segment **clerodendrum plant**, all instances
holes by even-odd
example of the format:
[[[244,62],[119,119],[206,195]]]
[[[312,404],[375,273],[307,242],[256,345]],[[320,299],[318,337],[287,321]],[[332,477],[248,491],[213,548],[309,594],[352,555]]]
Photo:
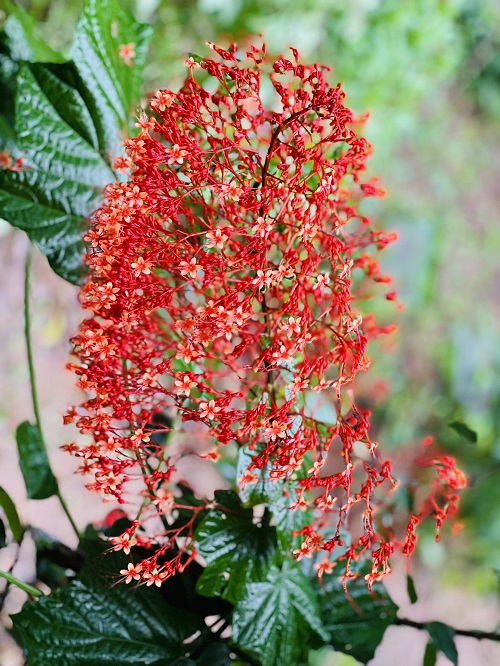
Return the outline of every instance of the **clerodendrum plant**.
[[[366,556],[372,561],[365,576],[370,586],[389,571],[389,558],[397,546],[409,554],[415,545],[414,528],[422,517],[432,515],[439,526],[456,509],[457,491],[465,482],[450,458],[430,460],[438,472],[429,498],[407,519],[408,529],[398,536],[388,520],[387,496],[396,486],[389,461],[381,459],[369,433],[369,414],[355,405],[353,392],[356,373],[367,370],[366,341],[382,331],[371,318],[362,319],[356,302],[369,295],[372,283],[386,282],[372,253],[395,238],[374,228],[358,207],[363,197],[382,194],[374,184],[361,180],[371,146],[355,132],[356,123],[339,86],[329,87],[323,66],[304,66],[293,48],[293,60],[279,58],[268,74],[264,50],[224,50],[212,45],[216,59],[188,58],[189,75],[180,91],[159,90],[150,102],[152,114],[140,113],[138,137],[126,141],[127,156],[114,164],[130,178],[110,186],[86,236],[88,276],[81,291],[81,302],[91,312],[72,341],[78,361],[72,367],[89,398],[66,415],[92,442],[64,447],[84,462],[79,471],[94,475],[89,487],[130,507],[130,528],[112,539],[112,546],[130,555],[130,564],[120,572],[126,581],[159,585],[201,554],[209,563],[214,557],[199,519],[207,509],[239,513],[216,497],[187,502],[179,491],[181,458],[194,455],[214,461],[238,447],[237,488],[248,505],[265,504],[264,522],[285,514],[290,558],[313,557],[318,574],[337,572],[346,579],[360,574],[357,562]],[[271,102],[265,108],[263,90]]]

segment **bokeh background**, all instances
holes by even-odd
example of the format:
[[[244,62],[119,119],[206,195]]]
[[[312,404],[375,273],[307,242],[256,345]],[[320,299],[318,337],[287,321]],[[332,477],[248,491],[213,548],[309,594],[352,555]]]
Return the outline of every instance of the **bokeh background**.
[[[418,620],[438,619],[465,628],[496,629],[500,621],[500,261],[500,4],[499,0],[249,0],[121,0],[139,20],[156,24],[144,88],[151,93],[161,86],[177,87],[185,74],[184,59],[190,51],[205,56],[209,39],[224,46],[261,34],[272,55],[296,45],[305,60],[330,65],[332,82],[342,81],[349,106],[359,114],[370,113],[365,132],[375,149],[368,168],[388,192],[384,199],[366,202],[365,212],[375,217],[381,227],[399,232],[399,241],[380,256],[404,307],[399,309],[381,298],[369,305],[384,321],[397,323],[399,332],[371,346],[372,369],[362,386],[363,396],[373,410],[374,431],[384,450],[402,461],[414,443],[429,435],[457,458],[470,477],[460,516],[464,530],[435,543],[433,532],[423,533],[413,568],[420,600],[409,608],[404,587],[404,563],[400,563],[387,586],[408,617]],[[77,396],[70,375],[65,370],[71,337],[81,316],[75,290],[52,273],[41,256],[34,264],[34,339],[44,422],[61,485],[82,524],[110,510],[84,491],[81,479],[73,474],[72,460],[57,449],[73,435],[60,426],[61,415]],[[0,226],[0,301],[2,307],[0,361],[2,396],[0,411],[0,483],[17,499],[24,517],[71,544],[71,535],[54,501],[26,502],[17,463],[13,433],[18,423],[31,416],[23,338],[22,287],[26,238],[6,225]],[[54,48],[68,50],[82,4],[80,0],[28,0],[20,2],[37,20],[40,32]],[[390,628],[372,663],[378,666],[421,666],[426,638],[413,629]],[[500,664],[500,645],[459,638],[460,666]],[[14,666],[23,662],[6,634],[0,641],[0,664]],[[338,654],[312,655],[311,666],[346,666],[355,662]],[[475,445],[460,437],[448,423],[463,420],[479,435]],[[440,654],[438,666],[450,663]]]

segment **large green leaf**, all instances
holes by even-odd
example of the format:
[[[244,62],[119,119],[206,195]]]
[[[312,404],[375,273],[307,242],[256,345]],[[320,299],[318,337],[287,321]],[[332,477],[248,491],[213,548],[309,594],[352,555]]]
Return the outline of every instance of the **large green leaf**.
[[[288,562],[280,569],[271,565],[266,576],[259,582],[251,582],[246,584],[242,597],[237,604],[233,616],[233,631],[232,640],[238,647],[259,659],[263,666],[286,666],[299,663],[311,647],[319,646],[328,640],[328,634],[325,630],[316,597],[309,580],[302,572],[298,564],[293,562]]]
[[[78,91],[66,82],[75,76],[72,65],[49,66],[23,64],[17,78],[16,122],[18,154],[23,156],[25,171],[0,171],[0,205],[3,217],[26,232],[48,258],[53,268],[64,278],[77,282],[81,276],[82,237],[84,230],[84,218],[98,206],[100,195],[105,185],[114,180],[114,174],[99,153],[96,132],[89,113]]]
[[[28,499],[44,499],[52,496],[56,494],[58,490],[57,482],[51,469],[42,437],[37,426],[25,421],[18,426],[16,430],[16,439],[18,450],[20,467],[22,472],[27,490]]]
[[[21,613],[13,616],[14,627],[27,653],[30,666],[47,666],[54,663],[63,666],[99,666],[119,664],[133,666],[162,665],[175,662],[175,658],[185,655],[186,647],[182,642],[199,629],[193,615],[171,608],[155,590],[144,588],[132,590],[124,585],[105,590],[91,587],[80,581],[74,581],[70,585],[42,598],[36,603],[25,604]]]
[[[122,10],[117,0],[87,0],[78,24],[72,53],[72,57],[87,92],[85,96],[98,130],[101,150],[113,160],[121,151],[121,146],[141,97],[142,83],[142,73],[146,58],[149,40],[152,30],[151,26],[138,24],[133,18]],[[134,55],[129,62],[120,56],[120,46],[133,45]]]
[[[0,129],[4,136],[0,148],[9,148],[14,159],[23,158],[23,170],[0,170],[0,216],[25,231],[47,257],[53,269],[65,279],[78,284],[82,276],[83,237],[87,219],[99,205],[104,186],[117,179],[110,166],[120,152],[133,116],[133,105],[140,100],[142,71],[144,66],[150,28],[138,24],[121,10],[116,0],[87,0],[76,32],[72,61],[58,65],[17,63],[15,57],[31,60],[42,55],[23,12],[10,15],[6,24],[10,31],[4,34],[0,48],[0,82],[6,93],[6,98],[0,105]],[[135,57],[129,66],[120,56],[120,44],[135,44]],[[24,38],[15,49],[13,39],[23,29]]]
[[[7,13],[8,15],[3,27],[3,36],[2,40],[8,49],[13,60],[17,60],[45,62],[58,62],[62,60],[61,55],[52,49],[48,45],[44,40],[37,35],[35,23],[31,16],[20,6],[9,0],[0,0],[0,9]]]
[[[381,586],[375,593],[370,593],[363,578],[349,582],[348,589],[350,600],[346,596],[342,581],[332,575],[324,576],[319,594],[319,601],[325,625],[331,635],[330,642],[336,650],[349,654],[364,664],[373,658],[376,649],[381,641],[386,628],[392,624],[396,618],[398,608]]]
[[[209,600],[216,603],[204,611],[187,590],[192,587],[190,566],[183,572],[165,582],[161,589],[142,586],[138,588],[116,583],[119,569],[127,569],[129,558],[122,552],[109,552],[109,542],[101,540],[95,533],[81,541],[77,552],[73,552],[39,532],[34,532],[36,545],[51,562],[79,572],[76,581],[44,598],[42,605],[27,604],[19,615],[14,617],[14,624],[21,643],[27,652],[30,665],[43,666],[54,663],[70,666],[93,666],[99,664],[109,664],[118,659],[125,665],[150,664],[185,666],[230,666],[230,648],[216,633],[209,634],[204,620],[207,615],[228,615],[230,607],[220,608],[220,599]],[[184,642],[198,632],[198,637],[191,641]],[[183,578],[177,588],[170,585]],[[59,573],[53,568],[49,574]]]
[[[253,511],[242,506],[236,494],[230,491],[218,491],[215,496],[215,506],[201,522],[195,533],[198,551],[206,562],[206,567],[197,584],[197,591],[204,596],[213,596],[222,594],[224,598],[233,603],[239,600],[248,581],[262,580],[276,549],[276,530],[267,524],[258,525],[253,522]]]

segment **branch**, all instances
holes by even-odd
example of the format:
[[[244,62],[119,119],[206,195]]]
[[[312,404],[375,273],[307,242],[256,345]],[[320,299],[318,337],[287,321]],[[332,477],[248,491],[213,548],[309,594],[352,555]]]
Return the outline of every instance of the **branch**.
[[[452,627],[452,628],[457,636],[462,636],[474,638],[480,640],[490,640],[500,642],[500,633],[494,632],[489,632],[478,630],[473,630],[457,629]],[[427,630],[427,623],[423,622],[418,622],[405,618],[396,618],[393,625],[408,626],[420,630]]]

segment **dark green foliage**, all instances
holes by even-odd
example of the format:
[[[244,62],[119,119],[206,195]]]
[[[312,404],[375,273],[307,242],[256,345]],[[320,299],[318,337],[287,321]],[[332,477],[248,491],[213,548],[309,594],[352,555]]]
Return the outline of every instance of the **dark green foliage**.
[[[450,422],[449,426],[462,437],[467,440],[471,443],[476,444],[478,439],[477,433],[468,427],[465,423],[455,421],[451,423]]]
[[[96,534],[82,541],[78,552],[72,551],[37,530],[34,535],[38,551],[52,567],[43,569],[52,577],[61,572],[60,566],[79,571],[78,578],[50,595],[41,599],[39,604],[27,603],[20,614],[13,617],[15,631],[27,653],[30,665],[41,666],[51,663],[60,663],[69,666],[95,666],[119,660],[124,664],[192,664],[222,666],[230,663],[228,646],[209,630],[204,621],[206,615],[227,615],[230,607],[215,599],[213,607],[204,608],[197,597],[190,597],[189,589],[194,587],[192,579],[193,571],[189,566],[183,574],[166,582],[159,591],[157,588],[114,585],[121,576],[119,570],[127,567],[128,559],[123,553],[107,552],[109,544],[98,538]],[[51,578],[51,585],[60,585],[63,581]],[[196,640],[184,642],[198,632],[201,632]]]
[[[252,470],[252,473],[257,475],[257,480],[238,489],[238,494],[245,505],[252,506],[259,504],[266,504],[273,517],[280,549],[285,553],[290,553],[294,548],[299,548],[302,540],[301,536],[293,536],[293,532],[301,530],[312,521],[312,514],[310,510],[302,511],[297,511],[290,508],[297,499],[297,492],[292,482],[285,482],[281,479],[273,479],[270,475],[270,466],[266,466],[261,470]],[[241,448],[238,453],[237,472],[237,479],[244,475],[257,452],[253,452],[246,448]]]
[[[228,666],[232,661],[230,657],[230,649],[226,643],[218,642],[211,645],[196,659],[195,663],[199,666]]]
[[[24,529],[21,524],[17,510],[12,500],[6,491],[0,486],[0,506],[3,510],[5,516],[7,520],[14,539],[19,544],[21,543],[24,533]]]
[[[31,15],[24,11],[20,6],[9,0],[3,0],[0,4],[0,8],[8,13],[8,15],[3,26],[3,31],[0,40],[14,61],[47,62],[58,62],[62,61],[62,56],[51,48],[37,33],[36,25]]]
[[[322,644],[328,640],[328,633],[324,627],[317,599],[310,582],[301,570],[300,565],[292,562],[286,562],[281,569],[275,566],[269,568],[266,575],[257,582],[247,583],[233,613],[233,640],[241,649],[257,657],[263,666],[286,666],[299,663],[306,656],[309,649]]]
[[[3,520],[0,519],[0,548],[2,548],[6,545],[7,541],[6,536],[6,531],[5,526]]]
[[[176,515],[174,520],[171,525],[171,529],[178,529],[189,524],[193,519],[193,511],[190,507],[200,507],[205,505],[205,501],[197,498],[189,487],[181,483],[176,486],[179,492],[179,497],[176,498],[176,504],[180,505],[176,509]],[[194,518],[193,527],[196,528],[199,524],[206,512],[204,510],[198,512]],[[186,529],[180,532],[179,535],[184,535],[189,529],[187,526]]]
[[[423,662],[423,666],[435,666],[437,658],[437,653],[433,643],[429,642],[426,646]]]
[[[77,28],[71,61],[59,65],[22,62],[49,59],[50,52],[42,52],[29,29],[29,20],[19,8],[6,21],[0,55],[0,82],[7,93],[0,109],[0,130],[5,125],[1,147],[9,149],[14,161],[22,157],[22,164],[13,170],[0,170],[0,205],[3,217],[13,225],[24,230],[47,257],[53,269],[65,279],[77,283],[82,279],[83,238],[88,217],[99,205],[104,187],[117,178],[111,167],[115,158],[122,153],[122,144],[133,118],[133,105],[140,101],[142,69],[145,63],[149,28],[136,23],[122,12],[116,0],[87,0]],[[134,42],[135,55],[132,66],[120,59],[119,46]]]
[[[56,494],[58,490],[57,482],[52,472],[43,440],[39,430],[37,426],[25,421],[19,425],[16,431],[16,438],[19,456],[19,463],[24,479],[29,499],[45,499]]]
[[[243,507],[237,495],[230,491],[220,491],[215,494],[215,507],[203,520],[195,533],[199,552],[206,562],[206,567],[197,584],[197,592],[207,596],[221,595],[233,604],[240,598],[247,582],[262,580],[276,549],[276,530],[265,523],[258,525],[253,522],[253,511]]]
[[[90,587],[81,581],[75,581],[67,587],[59,590],[35,603],[26,604],[20,614],[13,616],[14,627],[27,651],[31,666],[46,666],[50,663],[80,666],[96,666],[119,663],[133,666],[171,663],[175,657],[184,655],[185,648],[182,642],[196,631],[197,625],[193,617],[169,606],[157,591],[141,589],[132,592],[124,586],[102,589]]]
[[[415,586],[413,578],[409,575],[407,575],[407,591],[410,602],[412,604],[416,603],[418,599],[418,597]]]
[[[327,629],[330,633],[330,642],[336,650],[348,653],[364,664],[373,658],[376,649],[383,637],[385,631],[396,619],[398,608],[382,586],[371,594],[362,578],[350,582],[348,586],[349,600],[345,597],[342,581],[333,575],[323,577],[319,598],[321,613]]]
[[[455,630],[451,627],[441,622],[430,622],[425,625],[436,651],[440,651],[456,666],[458,666],[458,655],[454,640],[455,634]]]
[[[31,535],[36,547],[36,571],[38,580],[43,582],[52,589],[66,585],[68,581],[69,571],[78,572],[82,565],[82,554],[78,551],[73,550],[41,530],[35,528],[31,530]]]
[[[151,27],[139,24],[121,9],[117,0],[87,0],[78,24],[71,55],[83,84],[83,94],[96,125],[101,153],[107,160],[111,160],[121,153],[123,140],[133,119],[134,112],[140,101],[142,88],[142,74],[146,59]],[[120,56],[119,51],[120,45],[133,44],[135,56],[131,59],[132,65],[127,64]]]

